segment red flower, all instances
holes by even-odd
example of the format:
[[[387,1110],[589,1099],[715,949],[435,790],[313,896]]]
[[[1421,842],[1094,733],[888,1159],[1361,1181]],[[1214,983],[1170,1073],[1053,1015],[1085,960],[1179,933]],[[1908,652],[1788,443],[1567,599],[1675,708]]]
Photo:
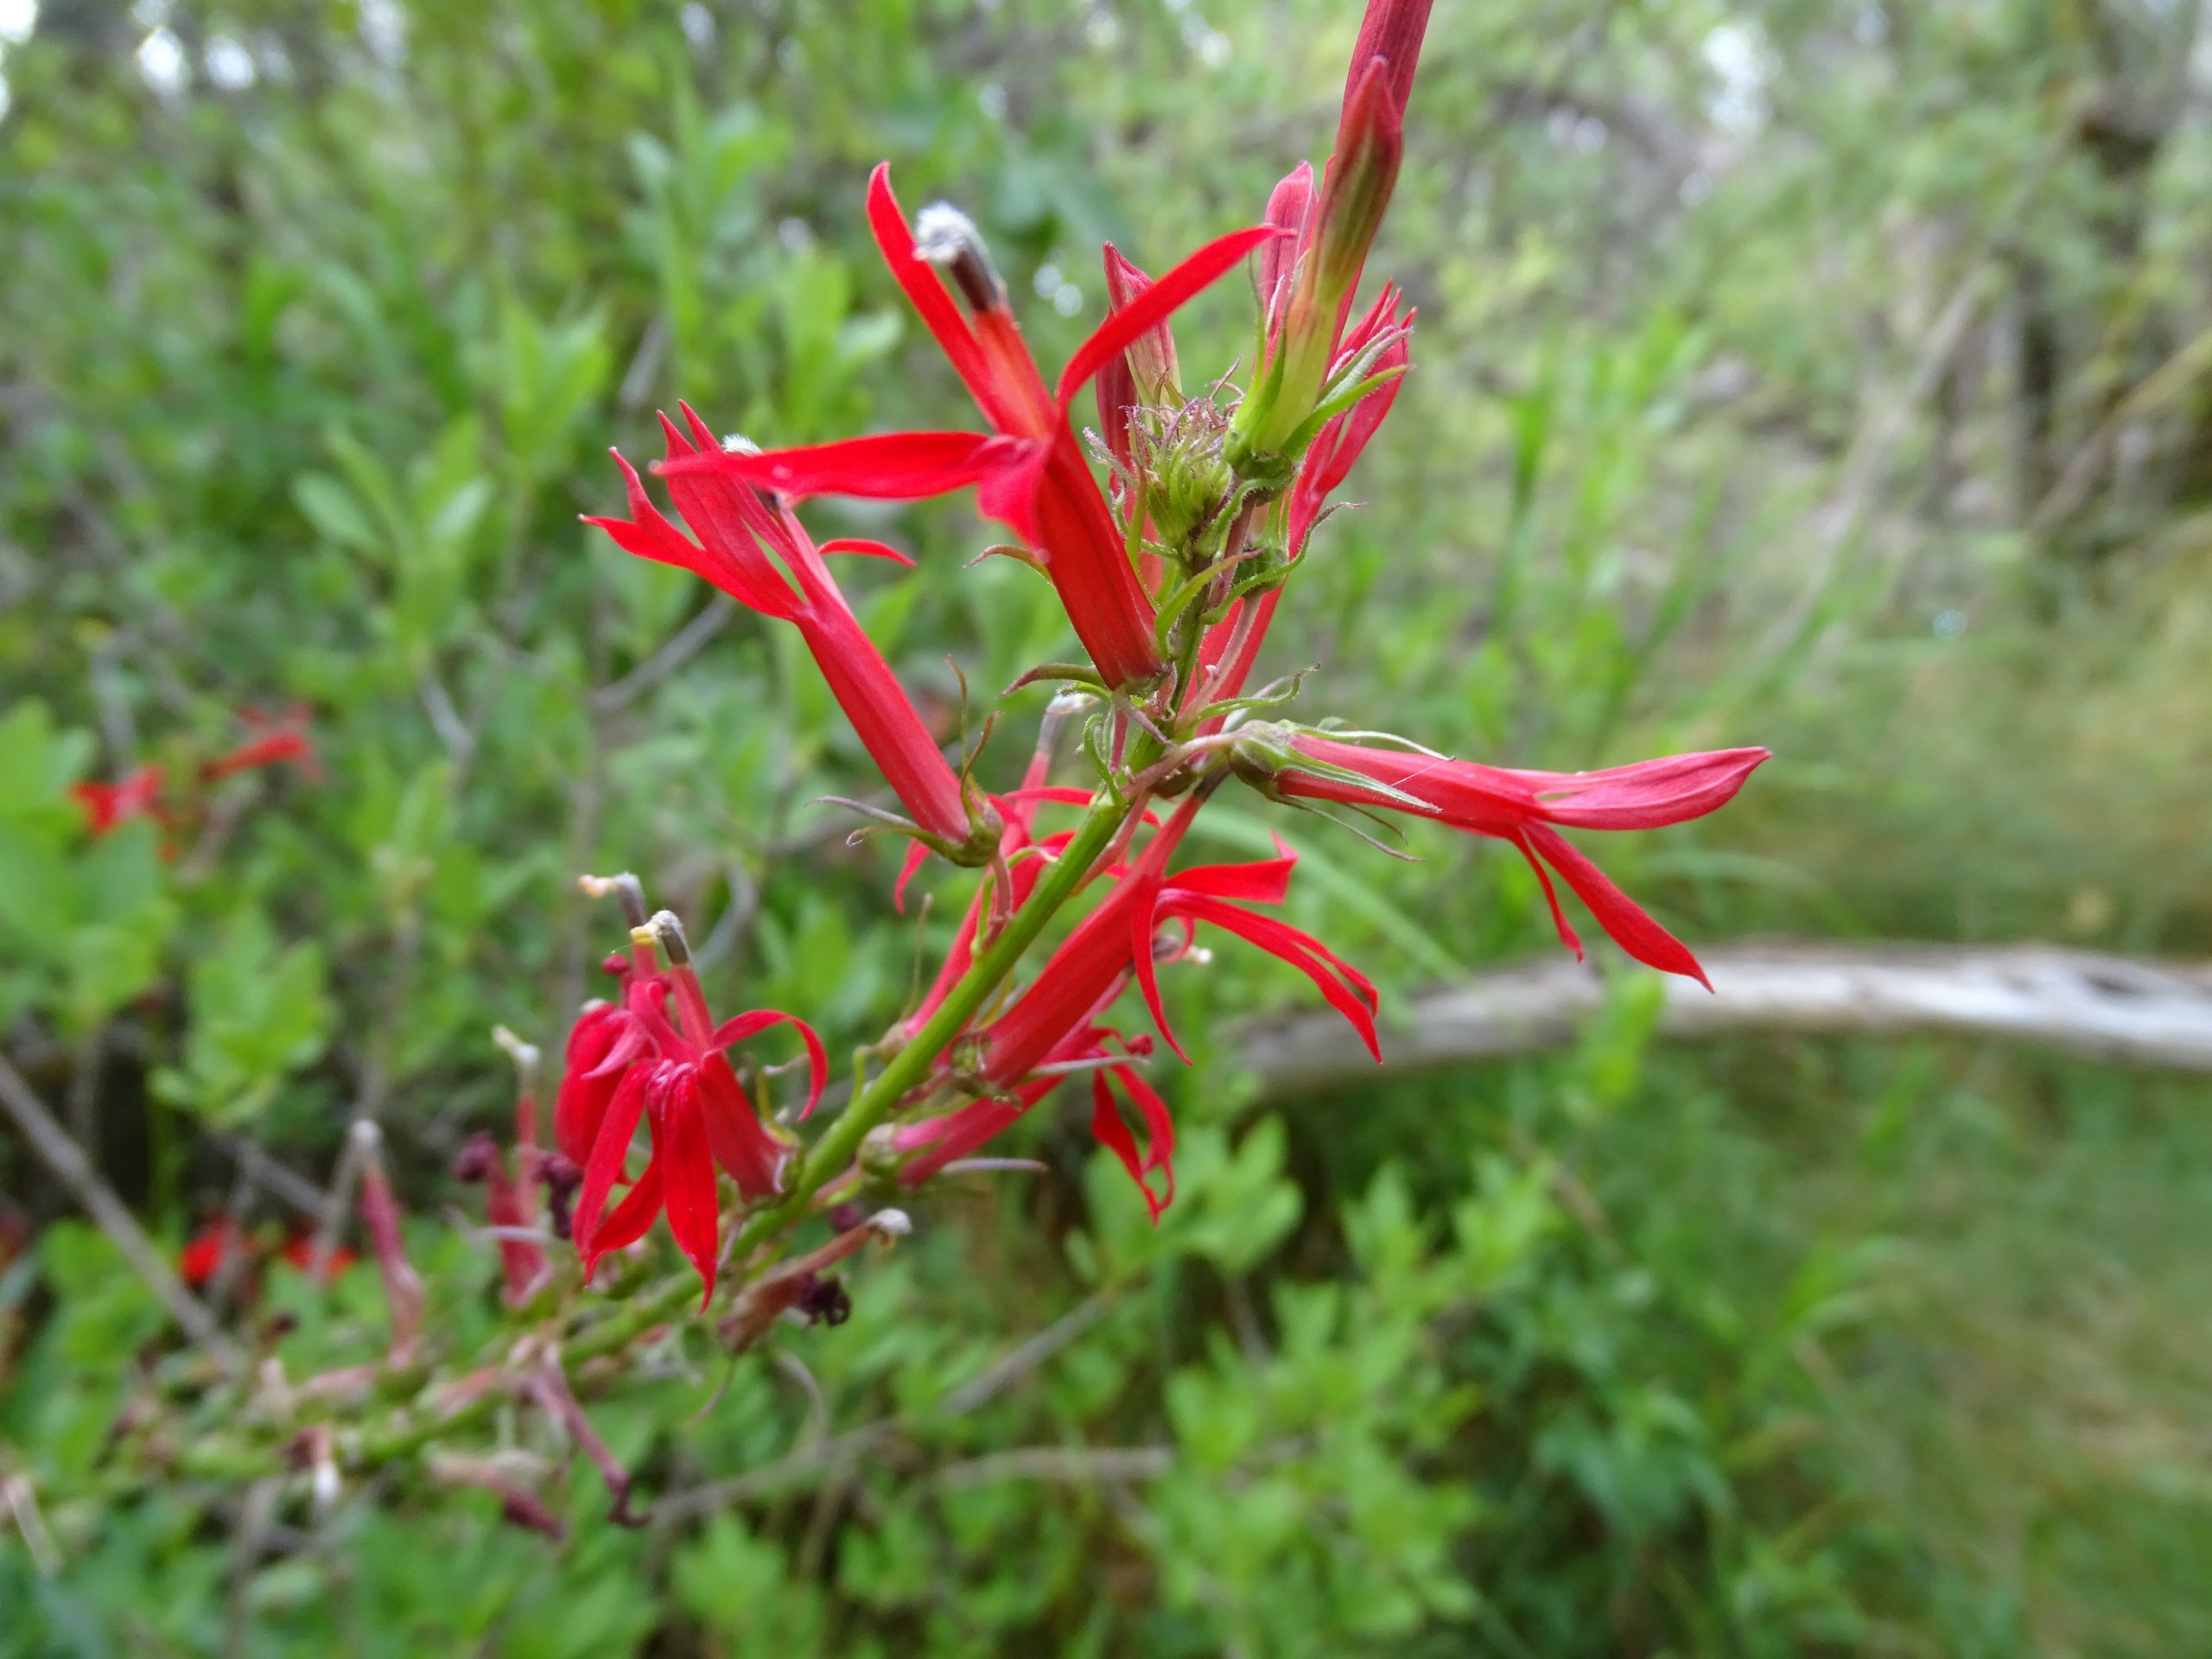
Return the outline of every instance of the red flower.
[[[1558,834],[1554,825],[1602,830],[1652,829],[1700,817],[1728,802],[1770,752],[1758,747],[1677,755],[1596,772],[1569,773],[1510,770],[1301,734],[1292,744],[1298,755],[1371,779],[1401,794],[1395,798],[1344,779],[1297,769],[1295,761],[1274,777],[1274,790],[1284,796],[1414,813],[1465,831],[1508,840],[1519,849],[1539,877],[1561,940],[1580,957],[1581,944],[1561,910],[1545,864],[1559,873],[1623,950],[1647,965],[1709,983],[1694,955]]]
[[[272,1251],[265,1235],[259,1240],[248,1234],[234,1217],[219,1212],[199,1228],[186,1243],[176,1260],[178,1276],[196,1291],[211,1286],[233,1256],[240,1259],[240,1300],[251,1300],[263,1262],[276,1258],[304,1273],[311,1267],[315,1236],[306,1229],[295,1230]],[[332,1250],[323,1283],[358,1260],[355,1251],[340,1247]]]
[[[1106,682],[1117,687],[1149,678],[1161,668],[1151,605],[1068,420],[1073,399],[1084,385],[1276,231],[1262,226],[1211,242],[1105,321],[1078,348],[1049,391],[1015,324],[1005,289],[968,220],[947,207],[931,209],[919,242],[890,190],[887,164],[871,177],[868,207],[871,226],[893,273],[994,429],[992,433],[899,432],[757,455],[706,454],[664,463],[666,474],[721,470],[798,498],[827,493],[906,500],[978,486],[981,510],[1014,530],[1055,585],[1077,636]],[[941,264],[960,291],[967,315],[924,263]]]
[[[951,1111],[899,1126],[889,1138],[893,1150],[914,1154],[900,1166],[899,1179],[910,1188],[918,1187],[956,1160],[969,1156],[1022,1116],[1076,1070],[1091,1071],[1093,1135],[1119,1159],[1143,1196],[1154,1222],[1173,1197],[1173,1122],[1166,1102],[1144,1078],[1137,1063],[1152,1052],[1148,1038],[1125,1038],[1106,1027],[1087,1024],[1062,1041],[1044,1063],[1052,1069],[1009,1090],[987,1096]],[[1141,1152],[1120,1110],[1117,1089],[1145,1122],[1146,1138]],[[1152,1176],[1161,1177],[1160,1191],[1154,1191]]]
[[[1252,863],[1193,867],[1171,874],[1162,873],[1168,858],[1202,803],[1193,795],[1153,838],[1135,867],[1117,872],[1115,887],[1053,952],[1027,990],[982,1033],[982,1079],[1002,1088],[1018,1084],[1048,1058],[1071,1033],[1090,1024],[1134,974],[1164,1039],[1182,1055],[1166,1019],[1155,975],[1162,950],[1156,936],[1163,922],[1183,922],[1184,946],[1168,949],[1171,957],[1188,944],[1192,924],[1202,921],[1236,934],[1299,969],[1351,1023],[1379,1059],[1374,1020],[1377,1002],[1372,984],[1312,936],[1274,918],[1253,913],[1246,905],[1281,903],[1296,857],[1285,848],[1278,859]]]
[[[254,735],[231,751],[200,765],[194,775],[201,784],[210,784],[238,772],[289,761],[310,777],[320,775],[315,753],[304,729],[305,710],[296,706],[282,717],[271,717],[251,708],[240,711],[240,719]],[[162,801],[168,780],[158,764],[143,765],[115,784],[87,782],[73,785],[71,795],[86,814],[88,830],[95,836],[104,836],[137,817],[146,817],[165,823],[169,820]]]
[[[677,1244],[700,1274],[709,1299],[714,1287],[720,1235],[715,1166],[732,1175],[741,1196],[752,1199],[778,1194],[791,1145],[761,1120],[746,1096],[723,1052],[772,1025],[791,1024],[802,1037],[810,1064],[809,1112],[819,1099],[827,1072],[827,1055],[810,1026],[772,1009],[752,1011],[715,1026],[673,920],[664,914],[654,930],[639,930],[620,1007],[601,1004],[587,1012],[570,1036],[568,1073],[556,1102],[556,1132],[561,1151],[584,1170],[573,1226],[588,1279],[601,1255],[636,1241],[664,1210]],[[652,1148],[647,1166],[611,1213],[605,1209],[615,1185],[624,1179],[631,1141],[642,1116],[650,1125]],[[666,971],[658,970],[650,939],[657,935],[673,957]],[[670,1020],[665,1007],[672,998],[677,1017]]]
[[[278,1254],[288,1265],[303,1274],[312,1269],[315,1236],[311,1231],[296,1228],[287,1237]],[[359,1260],[358,1253],[349,1248],[337,1245],[331,1250],[323,1277],[324,1283],[352,1266]]]
[[[296,704],[280,717],[272,717],[251,708],[240,710],[240,717],[250,731],[257,734],[231,751],[200,766],[199,775],[203,782],[212,782],[243,771],[289,762],[311,779],[321,776],[319,760],[305,729],[307,710]]]
[[[884,658],[855,618],[822,559],[823,551],[861,552],[908,562],[880,543],[845,539],[817,550],[791,512],[721,470],[681,465],[701,455],[721,457],[722,450],[695,411],[683,405],[696,448],[663,416],[670,464],[664,466],[673,501],[699,542],[687,538],[652,505],[633,467],[617,452],[627,488],[631,520],[586,517],[632,554],[690,570],[760,613],[791,621],[798,627],[841,707],[912,820],[949,856],[987,855],[996,828],[980,820],[973,798],[953,771]]]
[[[124,823],[141,817],[162,817],[159,802],[165,781],[160,766],[149,764],[136,769],[116,784],[86,782],[73,786],[71,795],[86,814],[89,832],[97,837],[109,834]]]

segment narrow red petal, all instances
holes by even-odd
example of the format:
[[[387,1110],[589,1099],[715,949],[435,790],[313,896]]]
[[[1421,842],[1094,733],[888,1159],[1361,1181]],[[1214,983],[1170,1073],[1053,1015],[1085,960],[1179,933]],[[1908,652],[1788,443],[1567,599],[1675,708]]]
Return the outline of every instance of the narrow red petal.
[[[1608,935],[1632,957],[1658,969],[1693,978],[1710,990],[1710,982],[1693,953],[1605,876],[1592,862],[1548,827],[1535,823],[1526,830],[1529,842],[1553,866],[1592,912]]]
[[[867,197],[867,211],[871,232],[890,271],[963,382],[981,402],[986,398],[991,382],[983,355],[958,307],[931,267],[918,257],[912,230],[892,191],[887,162],[880,163],[871,174]]]
[[[1067,414],[1076,393],[1111,359],[1236,265],[1255,248],[1284,234],[1271,225],[1249,227],[1214,239],[1162,275],[1152,286],[1125,307],[1112,312],[1072,355],[1059,379],[1055,396],[1063,417]]]
[[[593,1258],[625,1248],[644,1236],[663,1208],[663,1187],[660,1157],[656,1151],[643,1174],[599,1224],[593,1236]]]
[[[844,553],[887,560],[908,569],[916,567],[912,557],[880,541],[857,537],[841,537],[822,543],[817,550],[822,554]]]
[[[671,1229],[678,1246],[703,1280],[702,1309],[714,1292],[719,1249],[719,1212],[714,1164],[702,1121],[697,1071],[687,1071],[660,1106],[655,1126],[656,1147],[663,1169],[664,1200]]]
[[[1344,965],[1317,939],[1278,919],[1256,915],[1211,899],[1191,898],[1179,906],[1185,912],[1244,938],[1306,975],[1326,1001],[1351,1024],[1376,1062],[1382,1059],[1375,1017],[1376,997],[1370,982]]]
[[[621,1175],[636,1127],[645,1110],[649,1084],[660,1067],[637,1066],[626,1074],[607,1110],[590,1151],[575,1215],[573,1234],[584,1259],[587,1281],[601,1251],[595,1237],[607,1197]]]
[[[765,1008],[734,1016],[714,1031],[709,1046],[719,1052],[776,1025],[790,1025],[798,1033],[810,1061],[810,1093],[802,1117],[810,1114],[818,1102],[826,1083],[829,1067],[824,1046],[814,1028],[806,1020],[780,1011]]]
[[[1019,461],[1022,445],[992,435],[956,431],[918,431],[879,434],[823,444],[747,454],[716,452],[675,458],[658,464],[658,471],[671,479],[698,472],[721,473],[799,499],[826,494],[901,500],[933,497],[985,482]]]
[[[1156,907],[1163,886],[1156,876],[1140,874],[1128,878],[1131,893],[1129,916],[1129,949],[1138,982],[1156,1029],[1178,1058],[1189,1065],[1190,1058],[1173,1033],[1166,1014],[1157,980],[1157,963],[1154,948]]]
[[[1133,1135],[1121,1116],[1116,1103],[1103,1075],[1094,1076],[1092,1083],[1093,1110],[1091,1127],[1094,1137],[1119,1160],[1142,1195],[1152,1219],[1156,1225],[1163,1206],[1162,1201],[1152,1192]]]
[[[906,895],[911,880],[927,860],[931,849],[925,843],[917,841],[910,844],[894,886],[894,912],[904,915]]]
[[[1285,848],[1285,855],[1275,860],[1227,864],[1195,866],[1178,872],[1169,880],[1172,887],[1212,898],[1248,903],[1280,904],[1287,899],[1290,880],[1297,861],[1297,855]]]

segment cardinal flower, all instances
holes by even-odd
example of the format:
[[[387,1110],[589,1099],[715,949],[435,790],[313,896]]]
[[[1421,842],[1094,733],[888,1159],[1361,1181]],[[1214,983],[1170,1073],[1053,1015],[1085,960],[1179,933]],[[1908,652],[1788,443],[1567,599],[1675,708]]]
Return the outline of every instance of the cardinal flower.
[[[227,753],[202,765],[199,774],[203,782],[213,782],[240,772],[289,762],[311,780],[320,776],[320,762],[306,728],[306,709],[296,704],[282,716],[272,717],[251,707],[240,711],[240,718],[252,735]]]
[[[1128,1038],[1103,1026],[1085,1023],[1060,1043],[1033,1077],[1017,1086],[982,1096],[953,1110],[901,1125],[888,1137],[893,1150],[911,1155],[899,1166],[899,1179],[910,1188],[918,1187],[956,1160],[970,1156],[1024,1116],[1071,1074],[1089,1071],[1093,1105],[1091,1125],[1094,1137],[1116,1155],[1137,1186],[1155,1223],[1174,1195],[1173,1119],[1166,1101],[1144,1078],[1139,1064],[1153,1052],[1150,1039],[1141,1034]],[[1141,1148],[1120,1109],[1125,1098],[1146,1128]]]
[[[137,768],[116,783],[84,782],[74,785],[70,793],[85,814],[88,831],[96,837],[105,836],[133,819],[143,817],[161,817],[160,801],[164,784],[163,773],[158,766],[149,764]]]
[[[1278,795],[1426,816],[1466,832],[1507,840],[1518,849],[1538,876],[1562,942],[1580,957],[1581,944],[1560,908],[1547,865],[1567,883],[1624,951],[1652,967],[1695,979],[1711,987],[1692,952],[1617,887],[1554,827],[1627,830],[1662,827],[1703,817],[1727,803],[1770,752],[1758,747],[1669,756],[1601,771],[1567,773],[1503,769],[1420,753],[1368,747],[1311,734],[1291,738],[1292,760],[1271,780]],[[1300,769],[1301,759],[1334,770],[1328,773]],[[1364,787],[1360,778],[1383,787]]]
[[[1179,1055],[1184,1054],[1166,1020],[1156,977],[1157,963],[1187,948],[1194,923],[1203,922],[1236,934],[1299,969],[1352,1025],[1379,1059],[1374,1017],[1378,1004],[1372,983],[1313,936],[1246,906],[1280,904],[1286,897],[1296,856],[1284,847],[1276,859],[1252,863],[1199,866],[1166,874],[1165,865],[1203,800],[1194,794],[1153,837],[1136,865],[1116,874],[1115,887],[1048,958],[1033,982],[982,1035],[981,1078],[1001,1088],[1018,1084],[1047,1059],[1072,1033],[1088,1025],[1133,974],[1162,1035]],[[1182,923],[1183,944],[1161,949],[1158,930],[1170,921]]]
[[[982,511],[1014,530],[1056,588],[1077,635],[1105,682],[1116,688],[1148,679],[1162,668],[1150,602],[1069,421],[1074,397],[1096,375],[1276,231],[1265,226],[1238,232],[1211,242],[1116,311],[1075,352],[1053,387],[1048,390],[1014,319],[1007,291],[971,222],[950,207],[934,206],[912,226],[891,192],[887,165],[875,169],[868,194],[869,223],[893,274],[982,411],[992,432],[901,432],[760,454],[704,454],[663,463],[670,477],[719,470],[798,498],[826,493],[906,500],[977,486]],[[942,269],[961,296],[957,302],[929,266]]]
[[[588,1278],[602,1254],[635,1242],[664,1210],[676,1242],[702,1277],[705,1299],[712,1297],[720,1241],[715,1166],[731,1174],[742,1198],[757,1198],[779,1193],[791,1144],[763,1122],[739,1084],[724,1051],[775,1025],[790,1024],[801,1036],[810,1065],[809,1112],[819,1099],[827,1071],[826,1053],[810,1026],[781,1011],[757,1010],[715,1024],[674,918],[664,912],[633,933],[633,956],[622,968],[624,1001],[588,1008],[570,1035],[568,1072],[556,1103],[556,1135],[561,1152],[584,1171],[573,1225]],[[606,1208],[615,1186],[626,1179],[630,1146],[641,1118],[649,1124],[652,1147],[648,1163],[611,1212]],[[664,947],[671,960],[663,971],[654,946]]]
[[[1155,1023],[1179,1055],[1183,1053],[1168,1027],[1156,978],[1157,965],[1188,950],[1196,923],[1203,922],[1246,938],[1305,972],[1376,1052],[1376,994],[1370,982],[1312,936],[1248,906],[1282,902],[1296,858],[1285,848],[1274,860],[1161,873],[1201,803],[1193,797],[1154,836],[1135,866],[1115,871],[1113,890],[1074,930],[1006,1012],[971,1039],[977,1060],[963,1082],[977,1096],[955,1110],[900,1126],[888,1137],[893,1150],[912,1154],[900,1168],[900,1179],[914,1185],[1001,1134],[1071,1074],[1090,1074],[1093,1135],[1124,1165],[1155,1219],[1173,1197],[1173,1125],[1165,1102],[1135,1065],[1152,1051],[1147,1037],[1124,1037],[1101,1022],[1106,1008],[1134,979],[1140,984]],[[1145,1128],[1141,1148],[1122,1111],[1124,1100]],[[1180,923],[1181,938],[1161,934],[1162,925]]]
[[[632,554],[690,570],[755,611],[796,625],[861,741],[928,844],[962,862],[987,859],[998,831],[979,797],[954,772],[890,668],[853,614],[823,560],[823,552],[859,552],[910,563],[877,542],[840,539],[817,549],[791,511],[723,471],[668,464],[671,495],[697,541],[686,537],[653,505],[634,469],[618,452],[632,518],[586,518]],[[724,453],[696,412],[683,406],[696,447],[662,417],[671,464]]]

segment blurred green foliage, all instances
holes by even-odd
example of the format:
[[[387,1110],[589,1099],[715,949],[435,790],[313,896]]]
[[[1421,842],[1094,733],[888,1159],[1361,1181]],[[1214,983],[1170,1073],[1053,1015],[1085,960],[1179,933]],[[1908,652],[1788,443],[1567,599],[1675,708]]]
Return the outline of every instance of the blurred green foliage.
[[[917,944],[887,903],[889,865],[813,798],[868,791],[866,762],[795,643],[574,524],[621,500],[607,443],[644,461],[663,407],[778,442],[962,418],[958,392],[874,260],[859,213],[864,169],[887,155],[910,203],[950,194],[982,220],[1048,359],[1100,308],[1099,240],[1151,265],[1256,213],[1275,176],[1325,148],[1358,7],[1346,0],[512,0],[509,4],[48,0],[1,60],[0,1029],[166,1244],[220,1205],[282,1217],[224,1151],[234,1132],[315,1173],[357,1109],[386,1125],[437,1321],[485,1334],[496,1259],[448,1224],[443,1166],[507,1102],[495,1020],[554,1050],[610,938],[573,875],[628,866],[688,918],[714,988],[864,1040],[899,1009]],[[591,1405],[667,1516],[629,1534],[579,1463],[556,1545],[419,1476],[379,1478],[318,1521],[190,1486],[106,1502],[99,1454],[159,1309],[10,1141],[0,1169],[35,1243],[0,1248],[0,1471],[45,1495],[54,1559],[0,1545],[0,1650],[10,1653],[1986,1655],[2205,1650],[2204,1264],[2180,1246],[2212,1195],[2212,1142],[2180,1086],[1965,1049],[1771,1042],[1662,1054],[1635,981],[1574,1053],[1277,1108],[1237,1082],[1224,1021],[1301,988],[1232,945],[1168,986],[1201,1064],[1176,1076],[1181,1193],[1157,1230],[1075,1119],[1048,1109],[1011,1140],[1048,1168],[936,1196],[912,1245],[857,1272],[855,1318],[729,1365],[680,1337],[651,1383]],[[1567,768],[1682,747],[1764,741],[1782,755],[1718,821],[1605,847],[1607,868],[1694,942],[1742,931],[2067,941],[2200,954],[2212,939],[2206,290],[2208,118],[2195,9],[2133,0],[1949,0],[1933,5],[1446,0],[1424,58],[1404,178],[1376,260],[1421,306],[1414,377],[1287,601],[1273,662],[1316,664],[1315,708],[1499,761]],[[1054,601],[960,505],[821,506],[823,524],[912,548],[919,569],[851,575],[861,615],[950,739],[1023,668],[1069,652]],[[1294,913],[1395,989],[1550,944],[1534,878],[1490,844],[1427,836],[1407,867],[1304,820]],[[180,823],[86,837],[68,786],[227,748],[245,708],[308,704],[325,775],[233,778]],[[275,1265],[259,1290],[292,1375],[373,1357],[382,1315],[365,1272],[321,1294]],[[1249,319],[1227,292],[1179,323],[1185,373],[1234,359]],[[1200,833],[1258,851],[1274,820],[1225,801]],[[1037,692],[1014,698],[988,764],[1015,768]]]

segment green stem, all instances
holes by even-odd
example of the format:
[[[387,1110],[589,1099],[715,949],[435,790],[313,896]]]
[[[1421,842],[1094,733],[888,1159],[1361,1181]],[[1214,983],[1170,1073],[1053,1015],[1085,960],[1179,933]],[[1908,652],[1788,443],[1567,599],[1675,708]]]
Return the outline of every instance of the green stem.
[[[1074,895],[1127,817],[1127,805],[1109,798],[1095,801],[1079,829],[1031,894],[945,998],[921,1030],[906,1044],[808,1154],[793,1187],[779,1205],[756,1214],[739,1234],[732,1254],[739,1258],[803,1216],[815,1192],[852,1160],[868,1133],[886,1121],[1007,976],[1053,916]]]

